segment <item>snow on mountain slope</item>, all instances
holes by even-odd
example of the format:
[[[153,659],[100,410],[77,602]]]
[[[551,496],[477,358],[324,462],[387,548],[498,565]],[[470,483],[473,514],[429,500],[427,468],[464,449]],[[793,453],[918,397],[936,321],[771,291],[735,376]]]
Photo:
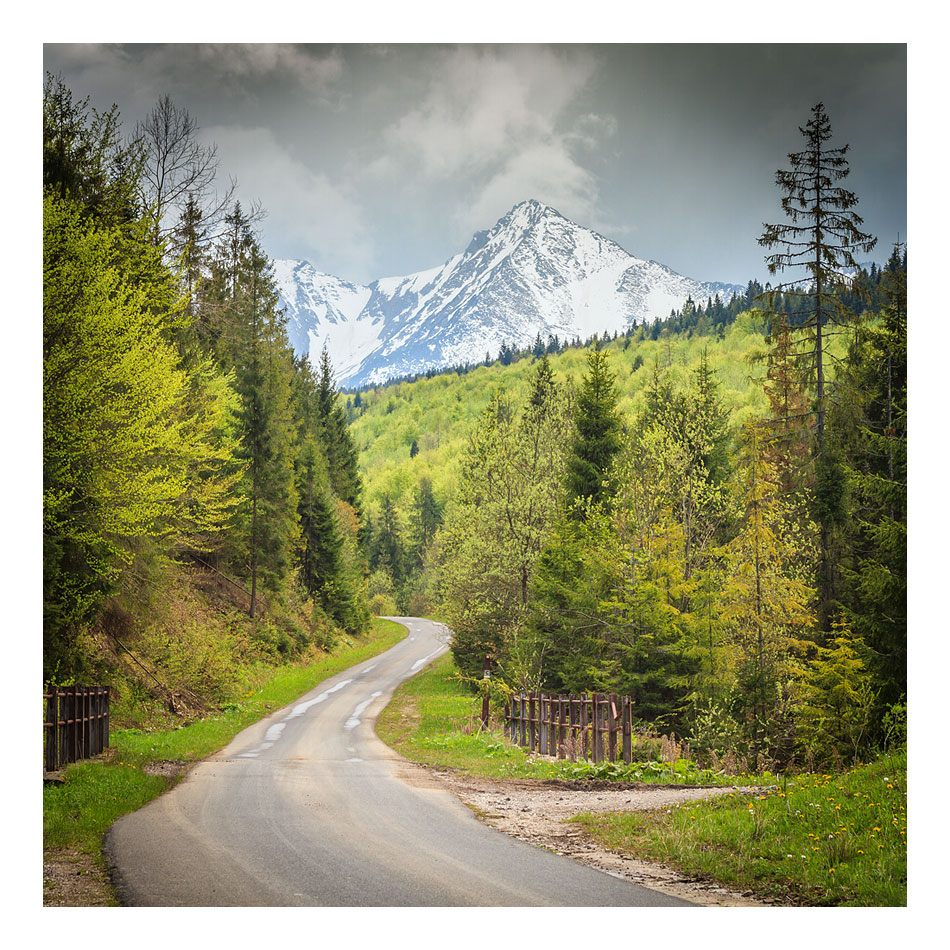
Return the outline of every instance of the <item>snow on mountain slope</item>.
[[[315,363],[325,344],[341,384],[349,386],[382,382],[391,377],[482,361],[488,352],[494,357],[503,343],[520,348],[555,334],[562,340],[587,339],[595,333],[623,331],[634,322],[649,321],[682,307],[689,295],[698,302],[719,294],[726,300],[742,288],[724,284],[702,284],[677,274],[660,264],[635,258],[613,241],[572,222],[549,207],[531,199],[517,205],[489,230],[476,233],[466,250],[437,267],[413,275],[380,279],[365,288],[319,272],[305,261],[276,261],[275,272],[282,305],[287,308],[289,337],[297,353],[308,353]]]
[[[312,364],[318,366],[322,349],[325,344],[338,377],[342,379],[357,371],[364,354],[372,350],[383,327],[361,316],[372,294],[370,289],[317,271],[307,261],[277,260],[274,264],[274,274],[280,296],[280,305],[286,310],[288,340],[299,355],[308,355]]]

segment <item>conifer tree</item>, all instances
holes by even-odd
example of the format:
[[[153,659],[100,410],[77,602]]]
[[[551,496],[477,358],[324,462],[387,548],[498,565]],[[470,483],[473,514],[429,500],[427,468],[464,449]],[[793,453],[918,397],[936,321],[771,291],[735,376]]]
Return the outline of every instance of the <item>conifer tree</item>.
[[[372,525],[369,533],[368,550],[369,565],[371,570],[384,569],[388,573],[397,589],[401,587],[406,577],[406,557],[403,536],[404,532],[399,515],[390,495],[386,494],[381,501],[379,515]]]
[[[409,531],[412,567],[415,572],[422,568],[425,552],[433,542],[437,533],[443,522],[444,507],[433,494],[431,479],[423,477],[414,493],[413,504],[409,518]]]
[[[765,257],[771,274],[802,267],[810,283],[798,293],[804,307],[797,320],[804,329],[804,345],[797,357],[814,381],[815,443],[815,510],[820,536],[819,594],[820,626],[826,633],[830,628],[830,612],[834,589],[832,534],[843,516],[843,478],[840,461],[826,441],[827,391],[828,370],[825,340],[830,326],[848,321],[836,291],[843,283],[842,270],[856,266],[855,251],[870,252],[877,239],[859,229],[864,220],[853,210],[858,202],[856,195],[837,184],[851,172],[847,157],[848,145],[832,148],[827,145],[832,136],[831,124],[823,105],[819,101],[805,127],[799,129],[805,139],[805,148],[788,156],[791,168],[776,172],[776,182],[782,193],[781,206],[788,220],[778,224],[766,224],[758,243],[773,252]],[[786,282],[771,289],[769,308],[774,309],[776,294],[795,285]]]
[[[848,145],[832,148],[826,146],[832,135],[831,123],[821,102],[812,108],[812,117],[800,131],[806,140],[805,149],[787,155],[792,168],[776,172],[776,182],[782,193],[782,208],[789,220],[779,224],[766,224],[758,243],[769,249],[781,248],[766,256],[769,272],[774,275],[791,267],[803,268],[812,283],[801,293],[809,308],[802,316],[814,345],[807,357],[814,373],[817,450],[823,450],[826,407],[826,369],[825,343],[826,325],[848,319],[841,312],[835,290],[842,282],[842,270],[856,266],[855,251],[868,252],[876,245],[877,239],[859,230],[864,221],[853,209],[858,203],[857,195],[835,184],[849,175]],[[796,285],[785,283],[772,288],[772,293]]]
[[[362,481],[359,472],[358,454],[347,422],[345,409],[340,403],[333,368],[326,346],[324,346],[317,375],[317,392],[316,405],[318,418],[323,431],[323,439],[328,459],[328,471],[335,493],[359,514],[361,510]]]
[[[567,461],[566,496],[570,504],[576,507],[588,504],[609,504],[610,494],[606,481],[610,467],[621,445],[621,420],[616,408],[619,394],[615,382],[615,375],[609,370],[607,354],[596,341],[587,354],[588,369],[583,379],[574,404],[573,412],[575,434]]]
[[[851,344],[844,378],[855,398],[853,438],[845,446],[845,466],[851,497],[849,544],[851,559],[844,572],[846,584],[841,599],[852,629],[870,650],[868,663],[878,692],[878,715],[906,695],[907,586],[907,310],[906,274],[896,247],[882,280],[887,300],[879,321],[860,328]]]
[[[251,229],[250,220],[237,202],[227,218],[228,232],[214,263],[209,287],[219,295],[215,305],[220,309],[222,330],[218,348],[219,358],[233,365],[241,404],[239,414],[241,445],[239,456],[246,464],[238,516],[243,528],[243,541],[239,549],[251,586],[250,616],[256,615],[259,587],[273,591],[279,589],[290,575],[297,538],[297,494],[294,475],[295,448],[291,396],[293,360],[283,319],[277,308],[277,294],[269,263]]]
[[[299,452],[298,469],[299,525],[301,541],[298,561],[302,583],[326,615],[332,618],[345,628],[352,628],[352,594],[346,582],[346,573],[343,552],[343,539],[333,515],[333,497],[328,478],[322,446],[314,437],[307,437]]]
[[[89,98],[77,101],[62,81],[47,74],[44,86],[43,107],[43,192],[73,200],[85,215],[93,216],[104,225],[116,225],[140,219],[143,209],[138,198],[144,159],[143,151],[137,143],[125,144],[121,142],[119,114],[116,105],[104,113],[89,107]]]

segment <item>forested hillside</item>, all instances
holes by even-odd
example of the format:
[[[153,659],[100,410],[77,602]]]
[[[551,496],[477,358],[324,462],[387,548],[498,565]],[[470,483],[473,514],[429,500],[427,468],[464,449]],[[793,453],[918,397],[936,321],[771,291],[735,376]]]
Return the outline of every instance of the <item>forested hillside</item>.
[[[263,210],[242,205],[233,187],[218,191],[216,151],[197,144],[195,120],[165,98],[132,129],[123,128],[116,109],[100,114],[51,76],[44,88],[44,328],[44,681],[65,683],[125,671],[137,673],[147,690],[208,700],[227,700],[237,664],[273,662],[331,644],[343,632],[358,633],[369,620],[364,593],[365,565],[359,546],[362,499],[356,455],[328,361],[315,371],[289,347],[267,254],[254,230]]]
[[[804,280],[750,290],[746,299],[693,305],[660,323],[582,347],[539,341],[532,353],[505,352],[481,366],[349,394],[346,403],[366,482],[367,543],[372,603],[380,612],[440,612],[455,630],[453,651],[460,669],[475,683],[487,654],[502,688],[617,692],[633,696],[642,721],[687,737],[701,755],[743,754],[752,763],[814,765],[856,760],[901,732],[906,711],[906,252],[897,245],[883,268],[856,269],[853,251],[874,247],[850,209],[857,198],[825,184],[825,209],[799,208],[801,218],[819,220],[817,244],[795,237],[806,247]],[[809,129],[824,162],[825,116],[818,106]],[[769,226],[760,243],[798,248],[778,226]],[[813,148],[797,155],[796,175],[807,179]],[[795,260],[768,258],[776,273]],[[808,191],[789,183],[794,201]]]
[[[292,354],[269,261],[255,227],[263,213],[218,184],[216,152],[198,144],[194,120],[166,98],[129,131],[49,77],[44,100],[44,681],[133,674],[140,688],[170,701],[229,702],[241,687],[235,669],[304,655],[364,629],[372,614],[439,614],[452,626],[457,666],[474,682],[489,655],[497,688],[630,694],[642,721],[687,738],[700,756],[740,754],[759,766],[832,764],[859,759],[901,731],[906,711],[906,252],[896,245],[883,267],[858,268],[854,255],[876,245],[852,210],[858,199],[834,184],[848,173],[843,150],[826,147],[831,128],[820,105],[804,130],[807,146],[776,179],[786,221],[767,226],[760,240],[773,275],[792,270],[788,283],[757,285],[731,300],[692,301],[668,319],[591,341],[538,340],[529,352],[508,348],[482,364],[340,395],[326,354],[318,368]]]

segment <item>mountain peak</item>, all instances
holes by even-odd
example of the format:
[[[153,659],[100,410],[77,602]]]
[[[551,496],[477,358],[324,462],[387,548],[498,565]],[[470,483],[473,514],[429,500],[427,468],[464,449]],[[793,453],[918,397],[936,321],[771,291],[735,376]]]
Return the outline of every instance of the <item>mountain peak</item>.
[[[508,213],[500,219],[499,224],[503,222],[516,222],[520,224],[532,224],[543,218],[556,218],[566,220],[557,210],[533,198],[530,198],[520,202],[513,206]]]
[[[379,383],[393,377],[478,362],[504,344],[520,348],[533,343],[536,338],[587,339],[595,333],[623,331],[634,323],[664,317],[691,297],[695,300],[742,290],[731,286],[699,284],[655,262],[638,260],[614,242],[574,222],[534,197],[516,204],[489,229],[475,233],[467,249],[434,269],[409,276],[376,281],[362,288],[284,261],[276,269],[280,294],[295,332],[292,342],[296,350],[318,358],[325,344],[343,385]]]

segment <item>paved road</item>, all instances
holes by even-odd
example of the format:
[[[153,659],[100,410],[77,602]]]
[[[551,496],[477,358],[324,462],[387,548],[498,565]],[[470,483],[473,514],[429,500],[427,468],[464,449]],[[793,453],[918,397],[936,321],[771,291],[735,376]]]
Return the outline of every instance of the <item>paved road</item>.
[[[238,735],[228,747],[194,767],[176,788],[117,822],[107,835],[106,850],[124,904],[158,906],[625,906],[679,906],[686,903],[589,868],[507,836],[480,823],[456,797],[404,763],[376,737],[373,724],[397,685],[446,651],[446,628],[423,619],[396,618],[409,629],[408,637],[386,653],[327,680],[305,696]]]

